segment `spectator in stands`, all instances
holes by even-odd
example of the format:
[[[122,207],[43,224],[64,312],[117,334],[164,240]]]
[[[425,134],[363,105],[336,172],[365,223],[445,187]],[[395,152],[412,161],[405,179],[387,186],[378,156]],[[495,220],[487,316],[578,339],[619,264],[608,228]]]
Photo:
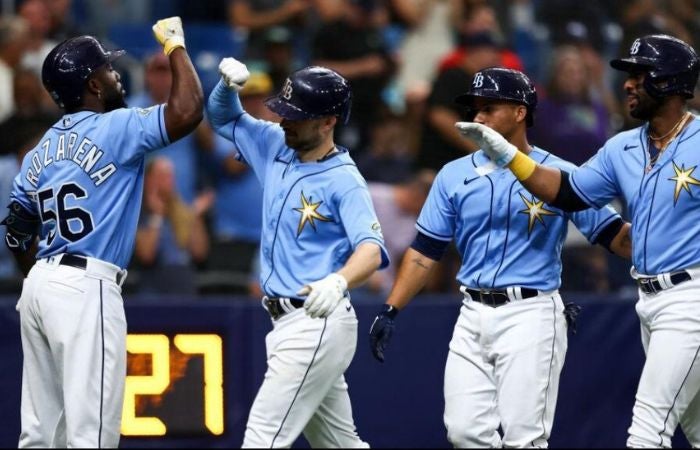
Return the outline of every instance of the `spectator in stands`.
[[[51,30],[51,17],[50,12],[43,0],[24,0],[20,5],[18,9],[18,13],[27,23],[29,27],[29,43],[22,58],[22,66],[33,71],[40,77],[44,60],[48,54],[58,43],[48,37]]]
[[[14,87],[14,71],[20,64],[23,55],[29,43],[29,27],[26,21],[18,17],[0,17],[0,123],[12,115],[15,109],[14,97],[13,93]]]
[[[52,41],[61,42],[66,39],[83,34],[75,23],[71,14],[72,0],[44,0],[50,14],[50,30],[48,36]]]
[[[212,248],[206,269],[229,274],[225,276],[239,286],[228,286],[236,292],[244,292],[255,298],[261,298],[258,273],[254,261],[258,252],[262,226],[262,188],[259,181],[248,165],[235,159],[235,149],[229,141],[215,134],[217,140],[213,148],[213,167],[217,169],[215,175],[216,200],[214,205],[212,226],[214,235]],[[252,72],[239,96],[246,112],[256,118],[271,121],[279,121],[278,117],[264,105],[264,99],[273,91],[271,78],[266,74],[261,72]]]
[[[379,120],[371,127],[369,148],[355,158],[356,163],[363,176],[368,182],[372,181],[391,184],[406,180],[412,175],[414,154],[412,153],[409,140],[411,135],[406,124],[400,117],[388,115]]]
[[[383,109],[382,93],[393,74],[395,63],[387,52],[381,32],[385,11],[377,1],[364,1],[338,0],[338,4],[343,5],[332,16],[328,16],[314,37],[312,60],[314,64],[333,69],[351,82],[353,94],[352,103],[353,113],[348,124],[339,129],[338,142],[345,147],[358,153],[367,148],[370,127],[378,120]]]
[[[274,92],[280,91],[289,74],[304,66],[300,59],[295,56],[292,39],[292,32],[289,28],[280,26],[270,28],[265,31],[264,36],[263,50],[264,54],[264,72],[268,74],[271,79]]]
[[[238,30],[247,31],[246,60],[264,60],[265,55],[266,31],[272,27],[281,26],[290,30],[291,34],[298,43],[293,47],[308,45],[308,31],[304,28],[308,21],[308,15],[315,0],[231,0],[229,8],[229,22]]]
[[[203,218],[204,213],[209,209],[213,200],[213,194],[198,198],[193,207],[189,207],[178,195],[175,188],[176,171],[172,161],[163,157],[157,157],[148,162],[145,174],[143,203],[137,232],[134,257],[138,270],[138,292],[143,293],[164,293],[193,294],[197,292],[194,264],[202,263],[206,259],[209,249],[208,235]]]
[[[553,153],[575,164],[580,165],[587,161],[607,139],[611,132],[611,116],[600,98],[593,95],[592,75],[587,68],[582,53],[574,46],[563,46],[556,49],[553,54],[549,82],[537,108],[538,121],[548,126],[530,128],[531,141],[537,146],[548,149]]]
[[[397,84],[403,96],[418,100],[417,95],[423,96],[422,100],[426,99],[431,85],[437,73],[439,61],[455,47],[455,3],[460,3],[452,0],[388,0],[390,10],[404,28],[404,35],[398,50],[400,61],[397,76]]]
[[[173,163],[177,174],[176,189],[179,196],[189,205],[196,199],[198,184],[198,168],[199,164],[198,155],[198,146],[202,144],[204,140],[209,138],[212,134],[207,124],[203,122],[195,132],[152,154],[151,158],[162,156],[170,159]],[[169,58],[160,51],[152,54],[146,59],[144,71],[144,79],[145,91],[130,97],[127,102],[131,107],[147,107],[154,104],[163,103],[167,101],[172,83]]]
[[[426,109],[423,133],[416,163],[419,168],[428,168],[439,171],[445,163],[477,150],[475,144],[463,138],[454,126],[455,122],[462,120],[463,109],[454,102],[455,92],[463,91],[470,84],[475,73],[484,68],[501,65],[500,47],[495,38],[489,33],[482,32],[464,37],[465,49],[464,56],[458,66],[447,69],[439,74],[433,85]]]
[[[436,173],[429,169],[426,169],[413,174],[398,183],[369,182],[368,186],[377,217],[383,229],[386,248],[392,261],[397,262],[385,270],[375,272],[369,283],[369,287],[387,295],[391,287],[404,253],[413,241],[416,234],[415,223],[432,185]]]
[[[39,130],[43,132],[51,126],[61,115],[53,101],[35,73],[28,69],[15,69],[13,84],[13,94],[15,106],[14,113],[4,121],[0,123],[0,142],[4,143],[0,149],[0,153],[9,153],[16,154],[35,133]]]

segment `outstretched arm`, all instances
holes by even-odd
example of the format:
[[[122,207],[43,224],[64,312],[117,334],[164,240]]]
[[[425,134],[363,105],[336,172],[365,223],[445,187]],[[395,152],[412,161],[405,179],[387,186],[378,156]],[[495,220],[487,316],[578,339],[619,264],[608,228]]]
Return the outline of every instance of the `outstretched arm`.
[[[169,56],[173,79],[172,85],[164,115],[165,127],[171,142],[175,141],[192,132],[202,120],[203,114],[204,97],[201,85],[193,65],[185,49],[184,34],[180,17],[171,17],[166,19],[159,20],[152,28],[157,40],[163,45],[165,54]]]
[[[562,171],[557,168],[543,166],[538,164],[526,154],[521,152],[496,131],[482,124],[470,122],[458,122],[454,124],[461,134],[477,143],[487,156],[496,164],[501,167],[508,167],[525,188],[533,194],[550,205],[558,207],[566,211],[575,211],[589,208],[573,191],[568,182],[568,176],[562,175]]]

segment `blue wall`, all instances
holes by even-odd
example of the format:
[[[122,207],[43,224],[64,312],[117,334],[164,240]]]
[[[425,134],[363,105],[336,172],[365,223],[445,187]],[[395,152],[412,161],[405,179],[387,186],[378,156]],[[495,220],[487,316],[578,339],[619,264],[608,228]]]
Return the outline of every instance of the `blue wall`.
[[[381,299],[375,298],[353,298],[360,325],[358,350],[347,376],[357,427],[360,435],[374,447],[448,447],[442,417],[443,406],[442,387],[447,349],[459,308],[458,298],[450,297],[424,296],[416,299],[397,319],[397,328],[384,365],[376,362],[369,353],[367,332]],[[569,337],[569,349],[562,376],[555,423],[550,443],[551,447],[624,447],[637,383],[644,363],[633,299],[612,297],[602,298],[567,294],[566,301],[574,300],[583,306],[578,325],[578,334]],[[126,298],[126,309],[130,332],[200,332],[218,330],[224,334],[225,370],[228,386],[226,393],[226,435],[217,439],[122,439],[121,447],[192,447],[237,447],[241,444],[248,410],[265,371],[264,336],[270,328],[270,320],[257,301],[238,298],[179,299],[175,298]],[[0,417],[0,447],[16,447],[19,428],[21,353],[18,319],[13,300],[0,298]],[[678,438],[675,445],[688,446],[684,439]]]

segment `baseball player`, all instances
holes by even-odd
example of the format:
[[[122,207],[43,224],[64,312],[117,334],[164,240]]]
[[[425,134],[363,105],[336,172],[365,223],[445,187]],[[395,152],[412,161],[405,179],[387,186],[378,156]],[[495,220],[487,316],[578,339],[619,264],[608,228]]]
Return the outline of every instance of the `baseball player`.
[[[2,223],[6,225],[5,241],[28,273],[17,307],[20,314],[23,358],[20,447],[118,447],[126,367],[126,324],[121,293],[127,265],[131,257],[142,196],[145,155],[191,132],[203,118],[203,92],[185,48],[184,36],[179,16],[158,21],[152,29],[170,59],[175,81],[167,103],[144,109],[126,108],[120,76],[110,64],[125,52],[107,50],[92,36],[75,37],[58,44],[45,58],[42,75],[44,85],[65,114],[26,156],[14,183],[8,215]]]
[[[700,164],[700,121],[686,110],[686,100],[693,97],[700,70],[700,61],[695,51],[683,41],[664,35],[648,35],[633,41],[627,58],[611,60],[611,67],[628,73],[624,86],[631,116],[647,122],[641,127],[620,133],[608,140],[595,156],[580,168],[572,171],[546,167],[479,124],[458,123],[457,127],[466,135],[479,142],[485,152],[498,166],[507,166],[529,191],[554,206],[569,211],[598,208],[615,197],[623,197],[632,216],[633,265],[631,273],[638,283],[639,295],[636,310],[640,319],[642,342],[647,357],[639,383],[627,447],[668,447],[679,422],[693,448],[700,446],[700,246],[697,238],[700,206],[700,178],[697,169]]]
[[[346,123],[350,115],[351,91],[347,80],[332,70],[320,67],[307,67],[290,75],[278,94],[266,100],[267,107],[283,119],[280,124],[255,119],[244,111],[237,93],[249,77],[247,66],[232,58],[224,58],[219,67],[223,77],[208,99],[207,111],[211,124],[218,133],[232,141],[238,150],[238,158],[250,166],[263,186],[263,217],[261,245],[261,287],[264,293],[263,305],[272,318],[273,328],[266,338],[268,368],[249,415],[243,447],[290,447],[302,432],[312,447],[368,447],[356,434],[344,373],[354,356],[357,338],[357,321],[347,290],[359,285],[378,269],[388,265],[388,256],[366,184],[346,149],[335,146],[333,130],[337,123]]]
[[[445,410],[444,417],[449,441],[456,447],[547,447],[557,399],[559,378],[567,348],[567,319],[572,320],[577,312],[573,306],[564,306],[559,293],[561,266],[560,256],[570,219],[591,243],[599,244],[620,255],[629,257],[631,249],[626,238],[629,227],[612,208],[571,214],[549,205],[528,193],[511,173],[496,167],[482,151],[447,163],[438,174],[416,224],[417,236],[408,250],[386,304],[373,322],[370,332],[370,345],[374,356],[381,361],[394,329],[394,319],[426,283],[430,271],[440,259],[449,243],[454,239],[463,261],[457,276],[464,299],[449,348],[444,381]],[[526,128],[532,125],[537,99],[535,88],[523,72],[501,68],[489,68],[475,74],[470,89],[455,100],[468,107],[474,121],[485,125],[543,165],[570,170],[575,166],[527,142]]]

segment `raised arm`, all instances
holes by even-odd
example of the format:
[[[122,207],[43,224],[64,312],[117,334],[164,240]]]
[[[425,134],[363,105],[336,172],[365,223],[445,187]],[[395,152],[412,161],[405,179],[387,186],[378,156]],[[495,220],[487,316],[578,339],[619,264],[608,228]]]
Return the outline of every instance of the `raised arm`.
[[[207,104],[207,113],[208,119],[213,129],[220,135],[230,140],[233,132],[233,122],[244,113],[244,112],[238,93],[243,87],[250,75],[245,65],[234,58],[224,58],[220,63],[219,68],[222,78],[217,84],[210,95]]]
[[[166,19],[159,20],[152,28],[158,42],[163,46],[165,54],[169,56],[173,79],[172,85],[164,115],[165,127],[171,142],[180,139],[193,131],[201,121],[203,117],[204,96],[200,82],[193,65],[185,49],[184,34],[180,17],[171,17]]]
[[[533,194],[547,203],[566,211],[576,211],[585,209],[589,207],[572,189],[568,180],[568,174],[557,168],[548,167],[538,164],[527,155],[521,152],[496,131],[482,124],[471,122],[458,122],[454,124],[461,134],[477,143],[490,159],[499,166],[509,168],[524,187]]]

